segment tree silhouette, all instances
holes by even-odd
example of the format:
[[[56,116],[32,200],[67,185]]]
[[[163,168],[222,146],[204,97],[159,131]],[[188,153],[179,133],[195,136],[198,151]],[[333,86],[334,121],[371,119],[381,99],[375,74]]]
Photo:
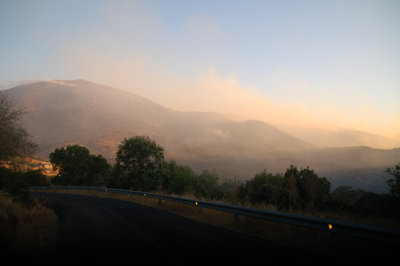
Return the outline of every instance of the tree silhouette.
[[[390,194],[395,197],[400,197],[400,163],[399,163],[393,168],[387,168],[386,172],[393,176],[394,177],[393,179],[389,179],[387,182],[390,188]]]
[[[25,113],[25,111],[16,108],[14,103],[10,101],[6,95],[2,92],[0,92],[0,162],[10,160],[19,157],[24,157],[33,153],[37,146],[37,145],[32,142],[30,136],[25,129],[20,126],[19,122],[22,117]]]
[[[92,155],[87,148],[77,145],[72,145],[65,148],[58,148],[50,154],[50,160],[53,165],[53,167],[59,170],[59,174],[53,181],[54,183],[62,185],[103,185],[103,181],[110,168],[110,166],[102,155]]]
[[[122,179],[124,184],[135,189],[145,189],[149,187],[154,188],[155,176],[161,174],[155,170],[162,167],[164,162],[163,148],[159,146],[156,142],[145,136],[137,136],[127,139],[125,138],[119,146],[116,155],[116,159],[115,172],[116,178]]]

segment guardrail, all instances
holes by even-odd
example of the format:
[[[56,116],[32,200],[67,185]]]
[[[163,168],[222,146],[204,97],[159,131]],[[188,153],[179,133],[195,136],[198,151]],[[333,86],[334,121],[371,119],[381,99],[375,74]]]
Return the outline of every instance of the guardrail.
[[[110,193],[127,194],[176,202],[201,208],[205,208],[251,217],[294,225],[332,233],[334,238],[334,234],[340,234],[363,238],[395,244],[400,244],[400,230],[390,229],[382,227],[371,226],[330,219],[279,212],[232,205],[213,202],[166,195],[162,195],[154,193],[128,190],[111,188],[106,188],[79,186],[32,186],[29,190],[77,190],[98,191]]]

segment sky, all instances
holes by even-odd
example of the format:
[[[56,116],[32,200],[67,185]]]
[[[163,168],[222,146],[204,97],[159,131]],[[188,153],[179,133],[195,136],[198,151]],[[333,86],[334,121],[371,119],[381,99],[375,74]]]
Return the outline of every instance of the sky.
[[[246,1],[205,0],[201,1],[156,0],[142,1],[48,0],[0,0],[0,89],[6,89],[25,82],[53,79],[68,80],[80,78],[130,91],[173,109],[183,111],[203,111],[218,112],[242,119],[255,118],[275,125],[333,129],[347,129],[364,131],[400,139],[400,1],[383,0],[309,1],[282,0]]]

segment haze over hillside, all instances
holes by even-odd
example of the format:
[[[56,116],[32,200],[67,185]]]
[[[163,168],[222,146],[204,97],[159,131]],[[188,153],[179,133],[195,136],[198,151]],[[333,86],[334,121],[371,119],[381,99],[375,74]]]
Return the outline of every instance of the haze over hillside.
[[[386,191],[385,182],[388,177],[382,172],[389,166],[393,166],[400,159],[400,149],[380,150],[364,147],[332,148],[335,144],[339,145],[341,137],[348,146],[365,144],[368,138],[378,139],[381,137],[359,132],[324,132],[327,134],[315,134],[315,138],[305,138],[307,142],[293,136],[267,123],[251,120],[240,122],[232,120],[218,113],[192,112],[180,112],[169,109],[147,99],[132,93],[83,80],[70,81],[44,81],[27,84],[10,89],[6,91],[10,98],[29,111],[23,122],[33,139],[39,146],[38,155],[45,157],[56,148],[70,144],[79,144],[87,146],[91,152],[101,154],[112,162],[118,144],[125,138],[137,135],[145,135],[152,138],[164,148],[166,157],[191,166],[197,171],[215,168],[224,177],[248,178],[265,168],[270,171],[284,171],[291,163],[300,167],[309,166],[320,174],[326,174],[333,185],[348,184],[358,187],[379,192]],[[331,148],[319,148],[319,144],[332,140]]]
[[[155,139],[166,148],[166,152],[173,156],[184,157],[195,154],[232,155],[239,153],[255,155],[279,151],[295,151],[309,147],[309,145],[265,123],[256,121],[234,122],[217,113],[179,112],[171,110],[134,94],[82,80],[74,81],[48,81],[19,86],[8,91],[9,96],[20,105],[27,108],[30,112],[25,118],[24,122],[40,147],[40,155],[46,155],[56,147],[68,142],[83,142],[98,150],[105,144],[113,148],[104,150],[104,156],[112,160],[116,146],[125,137],[136,135],[147,135]]]
[[[393,148],[400,147],[400,142],[397,137],[396,139],[369,133],[357,130],[341,129],[342,128],[328,130],[328,129],[315,128],[311,128],[288,126],[287,125],[280,127],[284,130],[301,139],[312,143],[321,147],[334,147],[357,146],[366,146],[374,148],[383,149],[389,149]]]

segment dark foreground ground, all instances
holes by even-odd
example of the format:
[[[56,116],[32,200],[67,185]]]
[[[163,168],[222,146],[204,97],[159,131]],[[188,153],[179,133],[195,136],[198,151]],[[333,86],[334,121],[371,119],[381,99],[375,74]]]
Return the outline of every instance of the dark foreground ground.
[[[34,192],[33,196],[46,198],[49,204],[59,218],[60,224],[58,242],[48,255],[34,262],[29,258],[17,258],[11,262],[18,263],[22,262],[58,265],[88,264],[95,265],[197,265],[289,265],[295,263],[299,265],[330,265],[334,264],[341,265],[341,261],[335,261],[314,257],[298,251],[277,245],[271,242],[188,219],[168,212],[121,200],[89,196],[39,192]]]

